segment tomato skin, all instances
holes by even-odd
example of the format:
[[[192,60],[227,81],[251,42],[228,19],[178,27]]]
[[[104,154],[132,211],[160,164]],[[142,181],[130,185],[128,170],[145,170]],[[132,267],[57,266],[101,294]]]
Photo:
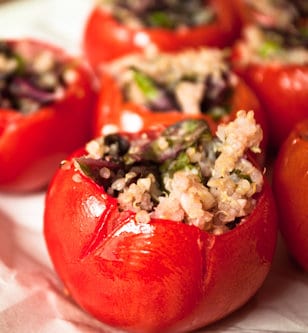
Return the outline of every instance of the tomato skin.
[[[73,298],[80,306],[106,324],[133,332],[182,332],[195,329],[213,322],[227,315],[241,306],[251,298],[262,284],[269,271],[275,248],[277,231],[275,206],[269,185],[265,182],[263,191],[259,194],[255,209],[245,222],[227,233],[217,236],[202,231],[196,227],[172,221],[153,219],[147,224],[136,224],[134,212],[118,212],[116,199],[106,196],[104,190],[74,167],[72,160],[68,160],[56,173],[47,191],[44,218],[44,233],[48,249],[55,268]]]
[[[307,204],[308,200],[308,118],[298,123],[292,130],[288,137],[280,148],[277,159],[275,163],[273,174],[273,188],[279,214],[279,226],[287,246],[291,254],[304,270],[308,271],[308,208]]]
[[[294,125],[301,120],[305,119],[308,114],[308,65],[287,65],[272,63],[267,65],[257,64],[250,64],[246,66],[236,68],[238,73],[248,84],[255,92],[265,109],[267,116],[270,130],[269,133],[269,143],[275,149],[279,148],[282,143],[287,137]]]
[[[63,98],[31,114],[23,115],[15,110],[5,109],[0,109],[0,162],[1,166],[0,183],[0,189],[5,191],[24,192],[38,190],[47,185],[61,160],[91,138],[92,115],[96,93],[93,86],[92,75],[88,68],[80,60],[71,58],[61,50],[38,40],[28,39],[9,41],[13,43],[26,43],[29,50],[34,53],[47,49],[54,53],[57,59],[68,64],[73,62],[77,79],[66,87]]]
[[[217,20],[207,25],[185,29],[179,29],[174,31],[162,28],[142,29],[131,29],[119,23],[109,14],[104,11],[98,6],[93,9],[88,18],[84,32],[83,43],[84,52],[93,68],[97,69],[101,63],[110,61],[130,53],[139,52],[151,44],[157,45],[158,50],[174,52],[187,48],[204,46],[217,47],[223,47],[230,46],[239,35],[240,29],[238,18],[232,4],[226,0],[209,0],[210,3],[217,13]]]
[[[159,127],[173,123],[192,116],[184,114],[175,110],[160,112],[153,112],[144,106],[131,102],[126,102],[122,93],[115,79],[106,72],[101,77],[100,86],[100,90],[98,94],[98,101],[94,111],[94,136],[98,136],[113,131],[136,132],[153,127]],[[236,118],[236,115],[239,110],[253,110],[255,114],[255,118],[262,128],[263,132],[263,139],[261,143],[261,147],[262,153],[255,156],[261,166],[265,163],[268,141],[268,125],[266,115],[258,99],[254,93],[243,80],[237,77],[237,81],[233,95],[230,102],[231,109],[229,115],[221,119],[219,123],[226,123]],[[194,116],[205,119],[214,133],[216,130],[218,123],[206,114]]]

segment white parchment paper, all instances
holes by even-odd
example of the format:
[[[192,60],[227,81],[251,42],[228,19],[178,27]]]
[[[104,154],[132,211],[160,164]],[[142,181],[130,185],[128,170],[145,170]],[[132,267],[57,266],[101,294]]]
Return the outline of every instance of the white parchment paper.
[[[61,283],[53,270],[45,245],[42,232],[44,201],[45,192],[25,195],[11,195],[0,193],[0,333],[7,333],[97,333],[118,332],[100,323],[82,310],[68,298]],[[291,333],[308,333],[308,274],[303,272],[290,260],[280,238],[273,267],[263,286],[253,298],[242,308],[227,318],[198,332],[225,332],[258,333],[280,332]],[[89,0],[11,0],[0,5],[0,37],[26,37],[31,36],[44,39],[64,48],[75,55],[80,53],[81,38],[85,20],[93,3]]]

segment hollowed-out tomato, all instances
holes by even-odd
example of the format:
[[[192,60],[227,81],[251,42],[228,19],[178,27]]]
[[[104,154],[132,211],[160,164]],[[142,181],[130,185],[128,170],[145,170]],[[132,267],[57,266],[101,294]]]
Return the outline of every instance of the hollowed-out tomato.
[[[271,1],[256,2],[236,0],[245,14],[246,25],[243,30],[242,38],[235,43],[233,55],[233,62],[235,70],[241,75],[255,92],[267,112],[270,130],[269,137],[271,146],[277,150],[297,122],[306,118],[308,113],[308,52],[307,48],[308,42],[307,34],[308,22],[307,11],[304,4],[300,1],[283,1],[275,3]]]
[[[270,187],[259,170],[248,158],[245,151],[261,140],[260,129],[253,121],[252,112],[246,117],[242,111],[235,121],[219,128],[217,137],[212,137],[209,128],[203,120],[190,119],[181,121],[162,130],[112,134],[96,139],[63,163],[55,175],[47,193],[44,217],[44,233],[48,249],[55,268],[73,299],[83,308],[103,322],[115,327],[134,332],[185,332],[206,325],[226,316],[247,302],[260,288],[270,269],[276,242],[276,213]],[[227,182],[230,190],[224,192]],[[222,153],[217,157],[217,150]]]
[[[238,18],[230,1],[222,0],[212,0],[208,1],[199,1],[201,8],[196,15],[200,18],[200,13],[204,8],[208,8],[206,13],[203,16],[209,21],[205,23],[196,24],[192,26],[183,26],[184,22],[178,22],[178,27],[172,28],[166,26],[166,20],[160,20],[153,26],[130,26],[122,22],[103,6],[98,4],[90,14],[85,28],[83,45],[85,54],[92,66],[96,69],[102,64],[130,53],[140,52],[147,48],[155,46],[162,51],[169,51],[174,52],[193,47],[196,48],[204,46],[217,47],[223,47],[230,46],[238,36],[240,28]],[[158,11],[155,7],[155,2],[151,2],[148,7],[154,6],[154,8],[144,8],[142,13],[149,11],[156,17]],[[187,6],[187,3],[179,1],[170,5],[176,7],[176,9]],[[192,16],[184,11],[181,16],[186,19]],[[165,16],[164,11],[158,10],[161,14]],[[136,11],[136,8],[132,8],[131,11]],[[140,16],[140,11],[136,14]],[[131,7],[135,7],[132,3]]]
[[[0,57],[2,61],[0,72],[1,79],[0,94],[0,162],[1,166],[0,185],[1,190],[18,191],[27,191],[40,189],[48,183],[61,160],[70,153],[89,140],[91,136],[92,113],[96,94],[93,87],[92,75],[83,62],[68,55],[62,50],[37,40],[21,39],[17,40],[6,40],[0,41]]]

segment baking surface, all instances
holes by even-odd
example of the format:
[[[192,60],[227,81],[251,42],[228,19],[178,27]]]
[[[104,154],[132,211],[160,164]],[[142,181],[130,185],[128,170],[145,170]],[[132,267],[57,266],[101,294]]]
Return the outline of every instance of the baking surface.
[[[0,333],[38,333],[63,332],[67,333],[110,332],[119,332],[103,325],[84,312],[68,298],[51,265],[44,242],[42,231],[43,226],[44,192],[25,195],[8,195],[0,192]],[[284,332],[289,333],[308,332],[308,275],[300,270],[290,259],[285,250],[283,242],[279,240],[273,267],[263,286],[253,298],[242,308],[227,318],[198,332],[232,332],[255,333]],[[80,54],[80,45],[84,22],[93,3],[89,0],[14,0],[4,2],[0,6],[0,37],[26,37],[31,36],[43,39],[65,48],[73,54]]]

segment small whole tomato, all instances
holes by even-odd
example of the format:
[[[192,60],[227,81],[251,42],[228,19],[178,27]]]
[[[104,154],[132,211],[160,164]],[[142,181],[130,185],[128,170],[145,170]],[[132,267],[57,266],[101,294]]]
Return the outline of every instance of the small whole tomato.
[[[308,118],[297,124],[293,129],[281,147],[274,167],[273,176],[273,188],[277,204],[279,216],[279,225],[288,249],[297,262],[307,271],[308,271],[308,175]]]
[[[92,74],[82,61],[69,56],[62,50],[37,40],[30,39],[0,40],[0,57],[2,61],[0,72],[2,82],[0,88],[0,162],[1,166],[0,185],[0,190],[22,192],[42,189],[48,183],[61,160],[70,153],[89,140],[91,136],[92,113],[96,94],[93,85]]]
[[[222,0],[212,0],[208,1],[194,1],[207,10],[208,14],[203,17],[214,16],[206,24],[196,24],[192,26],[183,26],[183,22],[179,22],[179,28],[166,27],[166,20],[171,18],[160,20],[155,25],[150,27],[138,26],[130,27],[116,19],[110,11],[106,9],[101,5],[97,5],[90,14],[85,28],[83,44],[85,54],[93,68],[98,68],[101,64],[115,59],[130,53],[139,52],[154,45],[160,50],[173,52],[192,47],[196,48],[201,46],[222,47],[230,46],[239,35],[240,28],[237,16],[230,1]],[[136,11],[139,16],[144,16],[149,12],[153,12],[152,17],[158,13],[164,15],[163,10],[155,8],[154,2],[148,4],[154,8],[144,8],[139,13],[133,4],[130,11]],[[176,10],[184,6],[183,2],[179,1],[174,5]],[[192,16],[185,13],[184,18]]]
[[[247,302],[260,288],[270,269],[275,247],[277,233],[276,212],[271,190],[261,171],[251,163],[244,152],[260,140],[260,127],[252,121],[252,112],[246,116],[242,111],[236,121],[221,127],[221,143],[235,139],[236,143],[231,157],[229,143],[225,149],[210,134],[208,125],[203,120],[187,119],[171,125],[164,129],[134,133],[114,133],[94,140],[63,163],[55,175],[47,192],[44,216],[44,233],[48,250],[55,268],[71,296],[80,306],[106,324],[132,332],[186,332],[206,325],[226,316]],[[223,185],[225,181],[235,189],[234,196],[224,190],[219,200],[219,184]],[[207,153],[207,161],[216,171],[210,176],[202,155]],[[252,125],[253,130],[249,134],[241,124]],[[231,210],[227,208],[228,200],[233,202]],[[222,152],[217,158],[216,149]],[[237,140],[244,137],[248,140]]]

